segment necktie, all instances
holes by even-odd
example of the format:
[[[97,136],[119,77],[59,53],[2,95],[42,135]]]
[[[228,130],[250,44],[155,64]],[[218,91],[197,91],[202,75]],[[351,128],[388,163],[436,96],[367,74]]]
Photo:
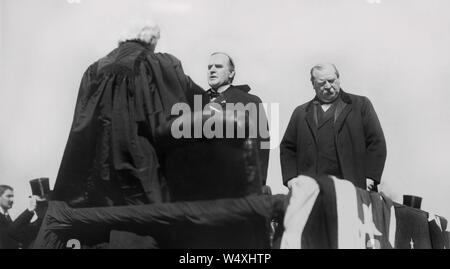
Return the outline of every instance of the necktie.
[[[212,89],[209,89],[211,90],[207,90],[209,91],[207,92],[210,98],[210,100],[212,100],[220,96],[220,95],[221,94],[216,91]]]
[[[8,213],[4,213],[6,214],[4,215],[8,223],[12,223],[12,220]]]

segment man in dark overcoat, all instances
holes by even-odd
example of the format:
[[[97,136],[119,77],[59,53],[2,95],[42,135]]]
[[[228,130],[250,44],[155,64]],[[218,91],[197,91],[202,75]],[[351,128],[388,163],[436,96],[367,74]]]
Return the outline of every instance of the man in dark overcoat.
[[[289,186],[289,181],[301,174],[318,175],[328,174],[351,181],[355,186],[374,191],[381,180],[386,158],[386,145],[383,131],[373,105],[367,97],[347,93],[342,90],[340,84],[340,75],[335,65],[331,64],[318,64],[311,69],[311,79],[316,95],[314,99],[296,108],[291,118],[280,146],[280,153],[283,181],[285,185]]]

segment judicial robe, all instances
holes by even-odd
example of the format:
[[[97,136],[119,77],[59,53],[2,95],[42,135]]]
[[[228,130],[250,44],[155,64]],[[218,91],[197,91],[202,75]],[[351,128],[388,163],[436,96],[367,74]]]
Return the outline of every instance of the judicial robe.
[[[72,125],[54,189],[53,199],[67,202],[73,207],[113,206],[125,204],[139,204],[163,202],[167,199],[164,189],[165,183],[160,170],[159,160],[161,151],[158,147],[157,130],[171,121],[171,110],[173,105],[180,102],[192,104],[193,94],[204,92],[184,74],[180,61],[172,55],[163,53],[155,53],[139,41],[129,41],[123,43],[108,55],[91,65],[84,74],[81,82]]]

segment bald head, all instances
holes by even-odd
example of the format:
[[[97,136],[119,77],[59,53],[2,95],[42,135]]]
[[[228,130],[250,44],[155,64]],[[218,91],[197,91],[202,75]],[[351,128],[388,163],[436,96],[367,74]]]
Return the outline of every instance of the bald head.
[[[226,53],[222,52],[216,52],[212,54],[211,53],[211,57],[218,55],[219,57],[223,57],[227,58],[228,63],[228,67],[232,73],[233,72],[235,71],[235,66],[234,61],[230,55]]]
[[[235,75],[235,67],[233,59],[227,54],[220,52],[211,54],[208,66],[208,83],[213,89],[217,89],[222,86],[230,84],[233,82]]]

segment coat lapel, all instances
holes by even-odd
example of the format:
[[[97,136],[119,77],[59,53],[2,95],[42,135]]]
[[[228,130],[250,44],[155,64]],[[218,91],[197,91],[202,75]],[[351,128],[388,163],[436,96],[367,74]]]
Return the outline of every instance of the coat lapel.
[[[353,108],[351,100],[345,92],[342,92],[341,97],[342,99],[337,105],[335,113],[335,129],[337,135],[340,131],[347,117],[352,110]]]
[[[336,105],[336,107],[334,115],[334,122],[336,123],[338,118],[339,118],[340,115],[344,110],[347,106],[347,103],[346,103],[341,100],[342,101],[339,101]]]
[[[317,106],[313,103],[315,102],[311,102],[309,105],[306,117],[306,120],[308,124],[310,130],[313,135],[315,141],[317,142],[317,128],[318,124],[317,113]]]
[[[335,128],[336,135],[339,133],[347,117],[352,110],[353,109],[352,102],[348,94],[341,90],[341,101],[337,104],[334,117],[335,123]],[[317,142],[317,132],[318,124],[316,99],[313,99],[309,104],[307,110],[306,120],[316,142]]]
[[[1,213],[0,214],[0,227],[5,227],[9,226],[12,222],[12,221],[9,217],[9,219],[4,215]]]

